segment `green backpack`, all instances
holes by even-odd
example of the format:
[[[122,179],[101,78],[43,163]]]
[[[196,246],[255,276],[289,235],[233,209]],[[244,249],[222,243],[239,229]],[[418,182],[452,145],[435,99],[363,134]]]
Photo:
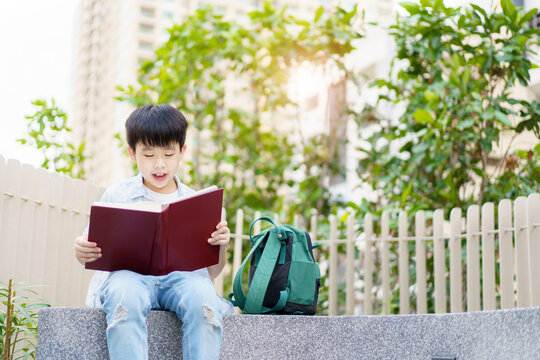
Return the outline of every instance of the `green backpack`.
[[[270,218],[262,217],[252,222],[249,232],[252,245],[251,251],[244,260],[236,274],[233,285],[233,293],[229,295],[229,300],[246,314],[294,314],[313,315],[316,311],[321,278],[319,265],[315,262],[312,249],[318,245],[312,246],[311,240],[308,233],[297,229],[289,225],[283,225],[277,226]],[[273,224],[274,226],[252,237],[251,232],[254,224],[260,220],[265,220]],[[249,283],[247,297],[242,286],[242,274],[246,264],[251,257],[251,262],[249,274]]]

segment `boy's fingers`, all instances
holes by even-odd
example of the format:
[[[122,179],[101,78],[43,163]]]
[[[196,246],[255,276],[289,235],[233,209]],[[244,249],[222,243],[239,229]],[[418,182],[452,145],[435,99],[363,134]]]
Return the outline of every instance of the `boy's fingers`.
[[[228,225],[227,221],[222,221],[215,227],[218,229],[223,227]]]
[[[225,228],[221,228],[212,233],[211,236],[214,237],[218,236],[220,234],[226,234],[230,233],[230,231],[227,227]]]
[[[230,238],[229,234],[215,234],[217,235],[213,235],[212,238],[214,240],[220,240]]]
[[[218,235],[218,236],[208,239],[208,242],[213,245],[219,244],[220,245],[227,245],[230,241],[230,237],[226,235]]]
[[[84,260],[86,261],[91,260],[96,260],[102,256],[101,254],[93,255],[83,255],[82,253],[79,257]]]
[[[76,242],[78,245],[89,248],[98,246],[97,245],[97,243],[95,242],[88,241],[83,238],[78,238]]]
[[[81,253],[92,254],[96,253],[100,253],[101,251],[101,249],[96,247],[97,248],[94,248],[80,247],[76,249]]]
[[[87,243],[84,243],[80,244],[78,243],[74,246],[79,249],[84,249],[90,251],[95,251],[97,248],[97,251],[100,251],[100,248],[98,248],[96,243],[92,243],[94,244],[90,246],[87,245]]]

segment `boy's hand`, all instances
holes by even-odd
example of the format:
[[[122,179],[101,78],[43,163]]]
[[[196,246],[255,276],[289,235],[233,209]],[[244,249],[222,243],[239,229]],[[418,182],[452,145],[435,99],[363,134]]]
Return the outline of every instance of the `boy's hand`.
[[[218,245],[225,246],[225,247],[229,244],[230,240],[230,230],[227,225],[227,221],[221,221],[216,227],[216,231],[213,232],[210,239],[208,239],[208,243],[212,245]]]
[[[87,262],[92,262],[96,260],[101,257],[101,249],[97,247],[97,243],[88,241],[88,235],[83,235],[78,237],[75,241],[74,245],[75,255],[78,261],[83,265]]]

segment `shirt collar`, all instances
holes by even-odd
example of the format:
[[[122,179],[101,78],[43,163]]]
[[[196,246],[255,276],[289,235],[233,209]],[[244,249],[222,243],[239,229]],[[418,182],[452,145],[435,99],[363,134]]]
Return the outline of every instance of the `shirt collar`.
[[[131,195],[132,193],[132,200],[133,200],[140,197],[144,197],[145,195],[145,191],[144,187],[142,174],[139,173],[138,175],[133,178]],[[180,196],[181,183],[179,179],[175,174],[173,178],[176,183],[178,189],[177,191]]]

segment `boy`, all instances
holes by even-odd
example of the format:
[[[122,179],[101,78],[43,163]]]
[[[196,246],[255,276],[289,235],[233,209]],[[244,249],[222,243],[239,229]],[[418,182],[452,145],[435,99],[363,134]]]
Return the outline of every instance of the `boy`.
[[[226,249],[230,239],[230,232],[226,222],[221,221],[207,242],[220,248],[219,264],[190,272],[176,271],[164,276],[146,276],[126,270],[110,272],[97,271],[90,284],[86,305],[93,307],[102,307],[106,314],[107,324],[107,342],[111,359],[147,359],[148,352],[146,318],[150,309],[173,310],[182,321],[183,337],[183,359],[218,359],[222,333],[221,321],[223,313],[233,313],[232,305],[217,295],[211,282],[223,269],[226,259]],[[160,104],[143,106],[135,110],[128,118],[125,125],[130,156],[137,164],[140,175],[109,187],[100,201],[113,202],[154,201],[162,203],[172,202],[180,196],[194,191],[180,182],[175,175],[186,148],[185,141],[187,123],[183,115],[171,105]],[[74,246],[76,258],[83,265],[101,257],[101,250],[95,242],[89,241],[87,233],[76,239]]]

